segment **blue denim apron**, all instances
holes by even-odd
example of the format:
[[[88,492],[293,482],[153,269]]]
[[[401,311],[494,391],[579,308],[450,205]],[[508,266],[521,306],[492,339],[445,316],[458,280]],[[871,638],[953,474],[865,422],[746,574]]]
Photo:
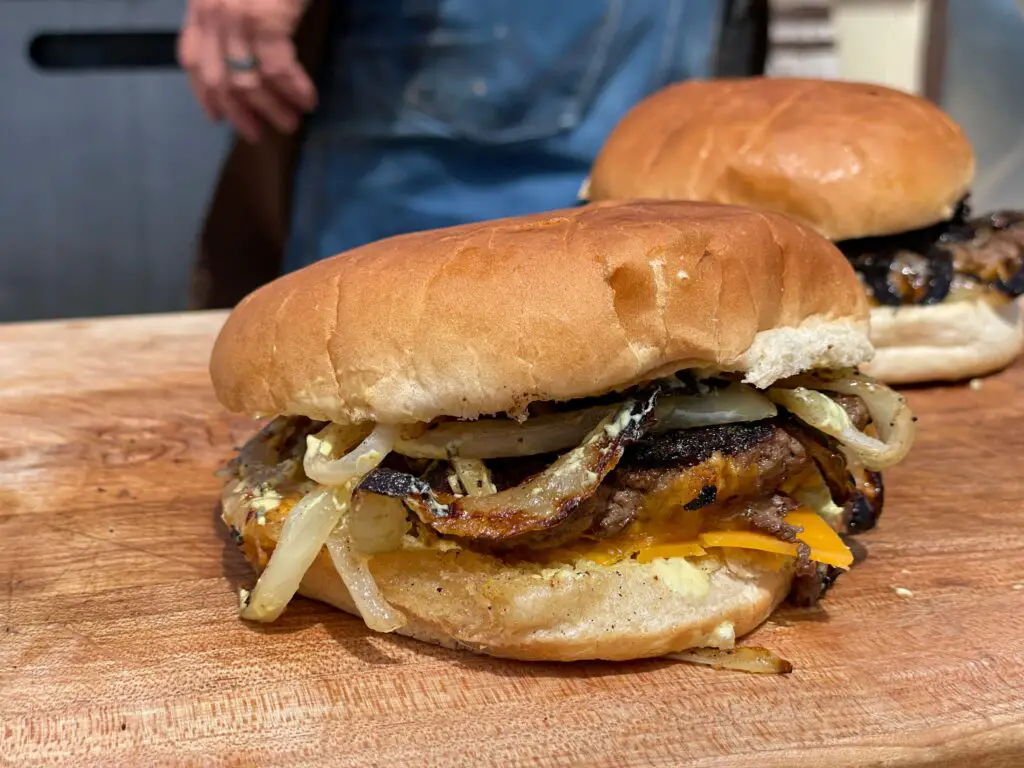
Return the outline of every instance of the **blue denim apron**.
[[[344,34],[334,34],[320,86],[320,107],[310,120],[295,179],[292,228],[284,265],[286,272],[367,242],[405,232],[571,206],[594,157],[613,126],[634,103],[669,82],[710,75],[721,25],[722,0],[345,0],[348,16]]]

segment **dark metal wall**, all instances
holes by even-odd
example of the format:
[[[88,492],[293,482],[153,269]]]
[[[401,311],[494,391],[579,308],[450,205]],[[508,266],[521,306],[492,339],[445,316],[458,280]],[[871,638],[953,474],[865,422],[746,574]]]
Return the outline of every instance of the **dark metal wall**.
[[[185,77],[173,67],[173,38],[185,8],[181,0],[17,0],[0,3],[0,194],[0,321],[180,309],[186,305],[188,274],[198,227],[229,136],[206,123],[189,91]],[[142,40],[109,34],[135,32],[150,35]]]

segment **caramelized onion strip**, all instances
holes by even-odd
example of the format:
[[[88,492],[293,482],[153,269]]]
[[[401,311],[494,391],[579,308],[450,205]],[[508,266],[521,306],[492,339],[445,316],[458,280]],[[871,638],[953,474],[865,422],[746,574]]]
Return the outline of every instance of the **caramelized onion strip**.
[[[482,460],[453,457],[451,462],[462,488],[467,495],[474,496],[480,496],[498,493],[489,471]]]
[[[491,495],[459,497],[446,504],[437,496],[427,483],[411,475],[387,469],[379,469],[367,477],[359,490],[401,498],[420,519],[440,533],[461,537],[495,541],[549,528],[563,521],[579,503],[595,493],[606,475],[620,460],[626,446],[641,437],[658,398],[655,390],[642,399],[630,400],[598,423],[578,447],[562,455],[544,471],[525,483]]]
[[[251,592],[242,592],[240,610],[242,618],[265,622],[274,621],[283,611],[298,589],[303,577],[336,528],[341,528],[335,539],[351,550],[351,540],[347,525],[340,525],[351,510],[353,489],[364,476],[380,464],[394,440],[396,428],[379,425],[356,449],[335,461],[329,460],[329,452],[319,450],[324,438],[309,439],[305,465],[311,478],[324,485],[303,497],[288,514],[269,562]],[[344,559],[345,569],[339,573],[353,580],[352,588],[363,595],[367,594],[366,579],[372,580],[363,562],[361,569]],[[382,615],[371,602],[367,602],[369,620],[382,625],[387,622],[376,620]]]
[[[334,566],[338,572],[363,620],[370,629],[385,633],[395,631],[406,624],[406,617],[388,602],[369,569],[369,558],[356,549],[349,527],[349,515],[343,515],[339,524],[326,541],[326,546]]]

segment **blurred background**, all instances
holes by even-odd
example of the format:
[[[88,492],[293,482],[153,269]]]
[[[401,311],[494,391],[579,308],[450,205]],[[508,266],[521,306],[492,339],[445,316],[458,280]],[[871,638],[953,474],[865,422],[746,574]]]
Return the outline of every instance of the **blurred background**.
[[[175,39],[184,9],[180,0],[7,0],[0,7],[0,162],[0,321],[180,310],[188,307],[197,237],[233,138],[228,129],[207,123],[175,61]],[[1024,7],[1018,0],[769,0],[767,52],[754,52],[725,33],[719,43],[718,74],[800,75],[880,82],[919,93],[941,104],[969,132],[979,159],[973,199],[977,209],[1024,206]]]

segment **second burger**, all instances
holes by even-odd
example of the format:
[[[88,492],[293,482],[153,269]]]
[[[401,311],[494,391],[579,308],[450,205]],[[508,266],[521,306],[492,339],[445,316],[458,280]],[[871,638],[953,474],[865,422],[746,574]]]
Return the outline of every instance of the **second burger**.
[[[966,202],[976,168],[972,148],[962,129],[938,107],[923,99],[884,87],[850,82],[761,78],[682,83],[659,91],[632,109],[611,134],[596,161],[588,184],[590,200],[649,198],[707,201],[742,205],[788,214],[834,240],[852,263],[872,302],[872,341],[879,352],[866,370],[890,384],[961,379],[991,373],[1012,362],[1024,348],[1024,326],[1015,298],[1024,292],[1024,213],[1006,210],[972,218]]]

